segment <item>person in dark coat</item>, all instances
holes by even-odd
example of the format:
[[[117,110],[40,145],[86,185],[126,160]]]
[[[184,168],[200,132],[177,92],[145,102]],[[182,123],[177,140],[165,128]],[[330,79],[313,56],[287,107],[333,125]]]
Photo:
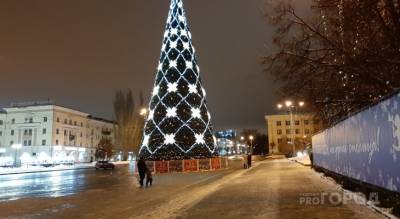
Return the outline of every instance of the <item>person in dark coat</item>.
[[[247,158],[248,165],[247,163],[247,165],[249,169],[252,165],[252,156],[250,153]]]
[[[146,174],[147,169],[148,169],[144,160],[142,159],[144,158],[140,158],[137,164],[137,165],[139,176],[140,180],[139,178],[140,187],[143,187],[143,185]]]

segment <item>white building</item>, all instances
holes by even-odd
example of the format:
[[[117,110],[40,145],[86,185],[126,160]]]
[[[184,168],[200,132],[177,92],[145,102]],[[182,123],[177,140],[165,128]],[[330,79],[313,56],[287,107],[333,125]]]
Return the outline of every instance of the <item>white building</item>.
[[[86,113],[56,105],[50,102],[32,102],[15,104],[0,111],[0,157],[5,157],[19,160],[23,163],[46,162],[86,162],[93,161],[97,145],[102,138],[108,138],[113,142],[113,134],[114,122],[94,117]]]
[[[277,115],[269,115],[265,116],[267,126],[269,143],[269,153],[278,153],[282,152],[281,147],[287,144],[291,144],[299,140],[303,143],[307,142],[311,142],[311,135],[322,129],[322,123],[315,115],[311,114],[293,114],[292,116],[289,114],[279,114]]]

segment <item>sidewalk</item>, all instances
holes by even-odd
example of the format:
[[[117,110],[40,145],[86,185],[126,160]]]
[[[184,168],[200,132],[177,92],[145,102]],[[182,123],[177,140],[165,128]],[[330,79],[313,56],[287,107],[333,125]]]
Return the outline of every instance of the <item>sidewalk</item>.
[[[331,197],[343,197],[344,192],[337,184],[308,168],[289,161],[285,159],[280,160],[274,160],[264,161],[249,171],[235,177],[226,179],[218,188],[202,196],[201,200],[192,202],[186,202],[188,205],[174,212],[175,214],[169,215],[165,218],[216,218],[220,219],[227,218],[285,218],[289,219],[296,218],[318,218],[377,219],[385,217],[366,206],[362,204],[358,204],[353,200],[342,199],[338,201]],[[194,198],[197,192],[191,191],[187,193]],[[325,200],[321,200],[321,195],[325,195]]]
[[[95,162],[91,162],[93,163],[83,163],[71,165],[60,165],[53,167],[33,166],[27,166],[16,168],[1,168],[0,166],[0,175],[16,174],[33,173],[41,172],[60,171],[72,170],[81,169],[87,169],[94,168]],[[111,162],[117,165],[129,164],[129,161],[122,161],[118,162]]]

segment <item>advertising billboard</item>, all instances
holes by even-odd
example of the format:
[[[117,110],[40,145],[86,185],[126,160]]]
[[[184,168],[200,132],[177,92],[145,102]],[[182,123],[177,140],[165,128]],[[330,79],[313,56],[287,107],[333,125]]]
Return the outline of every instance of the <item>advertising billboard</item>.
[[[312,141],[313,149],[314,165],[321,167],[336,173],[384,188],[393,191],[400,192],[400,94],[396,94],[380,103],[354,115],[330,128],[313,136]]]

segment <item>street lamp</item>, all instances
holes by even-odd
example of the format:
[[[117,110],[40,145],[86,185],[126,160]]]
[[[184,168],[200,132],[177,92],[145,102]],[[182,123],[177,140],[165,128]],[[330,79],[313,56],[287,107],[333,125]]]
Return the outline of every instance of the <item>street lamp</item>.
[[[22,144],[12,144],[11,147],[12,148],[15,150],[14,155],[14,167],[18,166],[17,165],[17,150],[22,148]]]
[[[285,106],[288,107],[292,107],[293,104],[292,101],[285,101]]]
[[[291,139],[292,148],[293,156],[295,153],[295,146],[294,142],[295,134],[295,130],[293,130],[293,122],[294,124],[293,117],[293,110],[297,110],[295,111],[297,112],[298,107],[304,107],[305,103],[304,101],[299,101],[296,106],[291,100],[286,100],[284,105],[279,103],[277,106],[278,109],[282,109],[285,107],[289,111],[290,115],[290,134],[292,138]]]
[[[140,115],[144,117],[147,115],[147,109],[146,108],[142,108],[140,111]]]
[[[252,155],[253,151],[253,141],[254,137],[251,135],[249,136],[250,144],[250,155]]]

